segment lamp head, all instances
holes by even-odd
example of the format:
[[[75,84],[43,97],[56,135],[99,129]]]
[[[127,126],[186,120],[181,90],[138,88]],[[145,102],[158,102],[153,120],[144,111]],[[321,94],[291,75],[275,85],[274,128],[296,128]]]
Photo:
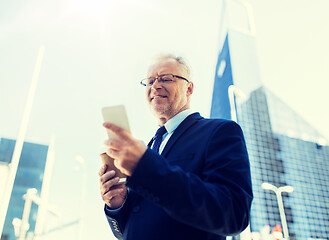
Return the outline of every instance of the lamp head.
[[[272,190],[274,191],[278,188],[273,185],[269,183],[265,182],[263,183],[262,183],[261,187],[264,189],[268,190]]]
[[[83,156],[77,155],[79,156],[75,156],[77,157],[75,158],[78,163],[83,164],[84,164],[85,161],[84,160],[82,157]]]
[[[291,186],[283,186],[285,187],[280,187],[282,192],[285,192],[289,193],[293,192],[294,188]]]

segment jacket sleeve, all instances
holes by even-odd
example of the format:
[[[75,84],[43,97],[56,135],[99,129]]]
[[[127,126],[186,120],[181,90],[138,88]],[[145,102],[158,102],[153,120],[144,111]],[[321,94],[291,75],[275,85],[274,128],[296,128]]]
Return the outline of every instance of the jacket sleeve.
[[[176,220],[199,229],[221,235],[234,235],[240,233],[248,225],[249,221],[250,208],[252,199],[252,192],[249,161],[245,143],[241,128],[234,122],[226,120],[224,124],[219,124],[208,138],[202,140],[207,141],[205,150],[200,160],[202,163],[202,168],[198,174],[185,171],[179,166],[171,165],[167,160],[150,149],[146,151],[136,168],[133,174],[126,183],[128,187],[143,197],[162,207],[170,216]]]
[[[137,196],[130,191],[128,191],[128,194],[126,200],[122,206],[117,210],[114,211],[109,209],[105,203],[104,210],[105,214],[112,231],[114,235],[117,239],[123,239],[123,234],[126,223],[129,217],[129,215],[135,204],[137,199]]]

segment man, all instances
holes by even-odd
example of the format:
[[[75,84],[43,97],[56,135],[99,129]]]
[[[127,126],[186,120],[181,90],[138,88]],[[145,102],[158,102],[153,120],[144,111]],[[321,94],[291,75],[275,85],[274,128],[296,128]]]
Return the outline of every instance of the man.
[[[182,59],[170,55],[159,57],[149,69],[147,78],[141,82],[146,88],[146,100],[152,112],[158,120],[160,126],[164,126],[161,136],[157,134],[147,147],[124,130],[110,123],[104,123],[104,127],[113,132],[119,138],[106,141],[107,154],[114,159],[116,167],[128,176],[126,184],[117,184],[119,180],[113,171],[106,172],[106,164],[100,169],[100,186],[102,197],[105,203],[105,212],[115,237],[122,239],[165,240],[185,239],[192,240],[215,240],[225,239],[224,236],[238,234],[248,226],[252,194],[249,162],[245,143],[241,129],[235,122],[221,119],[205,119],[198,113],[193,113],[190,109],[190,102],[194,86],[190,79],[189,68]]]

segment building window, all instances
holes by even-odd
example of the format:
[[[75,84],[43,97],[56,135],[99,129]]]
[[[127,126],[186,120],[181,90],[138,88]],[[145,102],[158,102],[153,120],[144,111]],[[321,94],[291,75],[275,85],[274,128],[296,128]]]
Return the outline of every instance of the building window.
[[[223,59],[220,63],[219,67],[218,68],[217,74],[220,79],[222,77],[226,67],[226,61],[224,60]]]

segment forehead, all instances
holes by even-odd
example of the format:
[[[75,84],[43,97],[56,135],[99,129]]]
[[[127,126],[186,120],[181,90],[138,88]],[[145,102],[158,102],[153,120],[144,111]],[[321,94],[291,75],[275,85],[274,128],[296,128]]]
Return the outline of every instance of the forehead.
[[[166,60],[161,60],[156,62],[150,66],[148,72],[148,76],[155,76],[169,73],[178,75],[181,74],[180,67],[179,63],[176,60],[172,59],[164,59]]]

